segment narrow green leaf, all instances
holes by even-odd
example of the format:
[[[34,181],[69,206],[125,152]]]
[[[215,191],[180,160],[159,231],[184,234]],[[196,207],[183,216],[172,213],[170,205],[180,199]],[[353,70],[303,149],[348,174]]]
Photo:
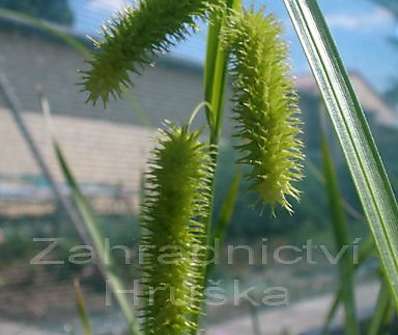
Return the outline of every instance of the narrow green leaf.
[[[225,88],[225,83],[227,72],[228,55],[223,48],[219,39],[220,32],[225,23],[228,18],[228,13],[224,13],[220,18],[219,14],[211,17],[209,20],[206,57],[204,75],[204,101],[210,105],[206,109],[210,132],[210,144],[216,146],[218,144],[221,131],[224,102]],[[241,6],[241,0],[226,0],[227,7],[233,10],[240,10]],[[212,224],[210,214],[207,230],[209,243],[212,242],[211,238]],[[218,151],[214,149],[212,156],[213,163],[216,165]],[[214,184],[214,180],[211,182]]]
[[[222,47],[219,38],[220,32],[224,24],[224,20],[228,19],[227,14],[221,18],[218,17],[219,14],[215,14],[210,20],[208,31],[206,60],[205,63],[204,82],[205,100],[212,107],[207,109],[208,122],[211,129],[211,144],[217,144],[221,131],[221,124],[223,115],[226,75],[227,71],[228,55]],[[227,7],[235,10],[239,10],[241,6],[241,0],[227,0]]]
[[[41,19],[36,18],[32,16],[15,11],[1,8],[0,11],[0,18],[10,19],[14,21],[23,23],[41,30],[46,32],[60,39],[70,46],[75,49],[86,59],[90,59],[91,54],[88,48],[81,42],[76,38],[69,33],[58,26],[54,24],[49,23]]]
[[[398,206],[390,183],[361,106],[355,94],[343,64],[320,9],[316,0],[283,0],[299,37],[319,87],[329,114],[337,134],[351,173],[378,251],[391,289],[396,308],[398,308]]]
[[[210,130],[210,145],[214,146],[218,145],[222,125],[225,90],[225,86],[227,71],[228,55],[222,47],[221,42],[219,38],[221,30],[228,18],[226,12],[223,17],[212,16],[209,20],[206,57],[204,71],[204,101],[210,105],[206,108],[208,122]],[[212,235],[212,216],[214,201],[214,176],[211,182],[212,192],[212,198],[207,225],[207,234],[209,246],[213,242]],[[236,10],[240,10],[241,6],[241,0],[225,0],[227,7]],[[213,264],[209,264],[206,269],[204,276],[204,287],[206,287],[208,278]],[[212,156],[214,166],[216,166],[218,150],[214,150]]]
[[[214,71],[215,70],[219,43],[218,39],[218,35],[221,27],[221,23],[218,19],[217,21],[213,18],[211,18],[208,27],[207,47],[206,60],[204,68],[204,79],[205,101],[209,103],[212,108],[212,99]],[[212,132],[214,132],[215,118],[215,113],[210,107],[206,109],[209,126]]]
[[[329,329],[331,324],[334,319],[337,312],[342,299],[342,294],[343,290],[340,286],[335,295],[330,308],[326,316],[325,321],[322,328],[321,335],[329,335]]]
[[[389,288],[384,282],[380,289],[375,309],[368,328],[368,335],[379,335],[383,334],[383,328],[386,324],[386,323],[390,309],[391,303],[391,296]]]
[[[336,293],[328,313],[327,313],[321,334],[325,335],[329,333],[329,327],[335,316],[342,299],[343,290],[340,282],[340,285]],[[361,265],[371,257],[375,252],[374,242],[372,237],[369,237],[361,244],[358,253],[358,262],[354,266],[354,271],[357,271]]]
[[[71,192],[71,196],[74,203],[78,209],[85,224],[90,237],[92,239],[100,265],[108,284],[114,295],[128,323],[129,334],[134,335],[142,334],[139,329],[139,324],[129,303],[125,293],[126,289],[114,270],[114,263],[105,246],[105,240],[98,228],[98,224],[97,219],[88,201],[82,193],[75,178],[74,177],[61,149],[55,138],[53,138],[52,142],[56,157]]]
[[[330,152],[329,146],[324,132],[322,130],[321,139],[321,148],[324,167],[324,173],[331,212],[332,224],[337,250],[341,250],[351,243],[350,238],[348,225],[342,204],[342,199],[337,180],[334,164]],[[352,259],[350,253],[345,253],[339,263],[340,269],[340,275],[341,297],[343,301],[345,310],[345,334],[350,335],[360,334],[356,315],[354,283],[354,269]]]
[[[79,280],[75,279],[74,282],[75,300],[78,312],[79,317],[84,335],[92,335],[92,329],[89,317],[87,311],[85,300],[81,291]]]
[[[356,270],[366,261],[372,256],[375,256],[376,252],[374,243],[373,238],[374,237],[370,236],[361,244],[358,254],[358,263],[356,264],[355,265],[354,269]]]
[[[304,163],[306,167],[305,171],[310,172],[312,178],[313,176],[320,184],[325,185],[325,179],[321,172],[313,162],[307,157]],[[342,205],[344,208],[347,214],[351,216],[352,218],[360,221],[364,221],[365,220],[364,215],[360,213],[341,195],[341,199]],[[309,174],[308,177],[310,177]]]
[[[232,181],[228,189],[221,208],[219,218],[217,224],[215,228],[214,236],[213,240],[221,243],[224,239],[224,237],[235,210],[236,203],[238,196],[241,179],[241,173],[237,172]]]

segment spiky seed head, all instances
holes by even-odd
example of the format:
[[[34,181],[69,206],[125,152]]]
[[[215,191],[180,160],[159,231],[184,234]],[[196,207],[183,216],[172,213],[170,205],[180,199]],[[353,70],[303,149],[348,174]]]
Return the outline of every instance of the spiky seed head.
[[[183,335],[191,333],[197,326],[194,321],[201,308],[203,298],[204,272],[207,246],[206,225],[210,209],[210,194],[209,187],[213,169],[208,146],[199,141],[200,132],[190,132],[187,127],[177,127],[169,123],[160,133],[159,145],[154,149],[147,178],[141,221],[142,229],[141,247],[145,252],[142,281],[144,288],[143,327],[146,335]]]
[[[225,5],[223,0],[139,0],[136,6],[127,7],[111,20],[108,24],[103,27],[103,40],[94,42],[97,50],[92,60],[89,61],[89,69],[83,72],[83,89],[89,93],[88,100],[94,103],[101,98],[106,106],[110,96],[120,97],[124,89],[131,85],[130,73],[140,73],[143,67],[153,62],[153,56],[166,52],[177,42],[183,39],[188,34],[197,27],[197,20],[206,17],[211,12],[222,11]]]
[[[298,117],[299,112],[297,95],[291,78],[287,58],[287,46],[280,38],[281,26],[272,15],[266,16],[261,12],[250,10],[239,13],[232,13],[228,24],[223,33],[223,45],[231,51],[231,68],[233,84],[234,117],[236,121],[236,134],[241,143],[238,147],[241,154],[239,162],[250,166],[251,170],[247,177],[251,182],[251,189],[258,193],[263,202],[268,203],[274,208],[276,204],[280,204],[290,212],[292,208],[287,197],[299,198],[299,192],[294,184],[302,178],[303,143],[299,138],[301,123]]]

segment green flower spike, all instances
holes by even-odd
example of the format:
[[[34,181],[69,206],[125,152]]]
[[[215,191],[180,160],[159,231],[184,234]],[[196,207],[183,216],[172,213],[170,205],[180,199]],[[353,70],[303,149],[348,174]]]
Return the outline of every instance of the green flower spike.
[[[252,182],[251,189],[258,192],[263,202],[270,204],[274,210],[276,204],[280,204],[292,213],[292,208],[286,196],[298,199],[300,193],[292,184],[302,179],[302,161],[304,157],[302,150],[303,144],[299,138],[301,123],[297,116],[299,112],[298,101],[293,82],[289,75],[289,68],[287,60],[287,45],[280,40],[281,28],[273,16],[250,10],[239,13],[232,13],[229,25],[224,31],[223,40],[226,47],[232,53],[231,61],[234,96],[234,113],[237,124],[236,136],[241,139],[241,144],[238,148],[241,153],[240,163],[251,165],[251,170],[247,177]]]
[[[139,73],[145,65],[150,64],[154,55],[167,52],[169,48],[189,34],[192,29],[196,29],[196,19],[206,18],[211,11],[222,8],[223,0],[139,0],[137,5],[133,7],[128,7],[121,12],[103,28],[104,39],[100,42],[94,41],[98,51],[90,62],[90,70],[84,72],[83,79],[84,90],[89,92],[88,101],[95,103],[100,97],[106,106],[110,96],[120,97],[123,89],[131,85],[130,72]]]
[[[209,186],[213,170],[208,146],[199,142],[200,131],[190,132],[188,127],[180,128],[169,124],[161,133],[158,147],[154,150],[148,174],[141,220],[143,229],[141,247],[144,252],[143,267],[143,328],[145,335],[183,335],[194,333],[198,326],[195,322],[200,312],[203,298],[203,281],[207,255],[206,222],[209,216],[211,199]]]

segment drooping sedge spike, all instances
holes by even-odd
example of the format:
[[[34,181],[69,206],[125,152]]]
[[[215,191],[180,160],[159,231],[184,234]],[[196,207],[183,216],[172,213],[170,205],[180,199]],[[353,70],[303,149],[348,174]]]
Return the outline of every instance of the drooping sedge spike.
[[[131,85],[130,74],[135,72],[139,73],[144,66],[153,62],[153,56],[166,52],[177,42],[183,39],[188,34],[197,27],[197,19],[205,19],[211,12],[222,10],[225,6],[224,1],[220,0],[139,0],[135,6],[127,7],[108,23],[103,29],[103,41],[95,41],[97,52],[89,62],[90,67],[87,71],[83,71],[83,88],[89,93],[88,100],[95,103],[100,97],[106,106],[110,96],[119,97],[124,89]]]
[[[145,195],[141,215],[142,234],[140,247],[145,250],[142,267],[143,273],[142,283],[143,287],[143,328],[145,335],[184,335],[189,334],[198,327],[195,321],[200,313],[203,297],[204,273],[207,257],[206,223],[210,212],[211,195],[209,186],[214,170],[211,162],[209,146],[199,141],[200,131],[191,131],[186,127],[180,127],[170,124],[161,131],[158,145],[154,150],[146,180]]]
[[[292,213],[292,207],[288,200],[288,196],[298,199],[299,193],[294,184],[303,178],[302,167],[302,161],[304,157],[302,150],[303,144],[299,137],[301,132],[301,122],[298,117],[299,112],[297,95],[291,78],[287,58],[287,46],[280,38],[281,26],[272,15],[265,16],[262,12],[249,10],[238,13],[232,13],[228,25],[223,34],[223,42],[225,46],[231,52],[231,68],[233,88],[234,116],[236,123],[236,135],[242,143],[237,147],[241,154],[239,162],[250,166],[251,170],[247,176],[251,183],[251,189],[258,193],[262,202],[270,204],[273,210],[278,203]]]

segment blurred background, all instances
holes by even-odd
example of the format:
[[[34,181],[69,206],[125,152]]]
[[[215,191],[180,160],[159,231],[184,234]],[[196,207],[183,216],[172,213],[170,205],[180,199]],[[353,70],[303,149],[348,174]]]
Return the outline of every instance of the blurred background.
[[[48,124],[40,109],[39,91],[47,97],[52,110],[52,127],[81,186],[101,220],[101,229],[114,245],[127,245],[135,256],[139,234],[137,219],[143,175],[156,130],[165,118],[185,122],[194,108],[202,101],[203,61],[205,52],[206,30],[204,26],[187,40],[157,59],[136,78],[134,88],[125,92],[123,100],[110,103],[106,110],[99,104],[95,106],[85,104],[86,94],[79,91],[80,71],[87,68],[84,60],[93,45],[86,35],[100,38],[100,26],[130,1],[116,0],[0,0],[0,73],[2,77],[0,100],[0,334],[78,334],[80,327],[76,311],[73,279],[79,278],[96,334],[121,334],[125,324],[116,306],[104,306],[105,285],[94,262],[78,265],[68,262],[72,248],[80,243],[74,227],[49,182],[48,175],[54,180],[62,197],[68,197],[68,191],[52,151]],[[277,264],[270,259],[264,266],[260,261],[250,265],[244,252],[237,253],[237,261],[230,265],[224,260],[215,270],[212,280],[225,290],[228,299],[223,306],[211,306],[205,322],[209,334],[310,334],[320,328],[337,285],[337,266],[330,263],[320,248],[314,248],[314,263],[305,260],[289,265]],[[395,189],[398,185],[398,6],[396,0],[319,0],[365,111]],[[300,46],[281,1],[257,1],[246,4],[264,5],[280,19],[284,27],[303,114],[306,153],[305,180],[299,185],[304,195],[293,216],[279,209],[273,218],[269,209],[259,210],[252,207],[255,197],[246,191],[247,185],[244,180],[226,238],[227,243],[251,246],[257,252],[265,243],[270,253],[279,246],[288,244],[300,248],[311,240],[314,245],[333,248],[334,243],[322,172],[320,145],[320,113],[322,102]],[[347,168],[332,130],[329,137],[347,209],[352,239],[366,239],[368,232]],[[227,104],[217,183],[214,217],[218,216],[224,196],[235,174],[231,112]],[[255,286],[257,290],[281,286],[287,289],[289,302],[283,307],[254,307],[244,302],[236,306],[233,302],[234,279],[239,279],[242,289]],[[361,317],[365,319],[371,314],[378,287],[374,272],[377,260],[370,258],[357,275]],[[114,255],[120,264],[120,271],[127,280],[138,277],[136,261],[125,265],[123,253],[115,249]],[[46,261],[63,260],[63,264],[31,265],[32,258],[50,244],[52,238],[60,238],[46,257]],[[13,111],[4,91],[11,93],[17,110]]]

